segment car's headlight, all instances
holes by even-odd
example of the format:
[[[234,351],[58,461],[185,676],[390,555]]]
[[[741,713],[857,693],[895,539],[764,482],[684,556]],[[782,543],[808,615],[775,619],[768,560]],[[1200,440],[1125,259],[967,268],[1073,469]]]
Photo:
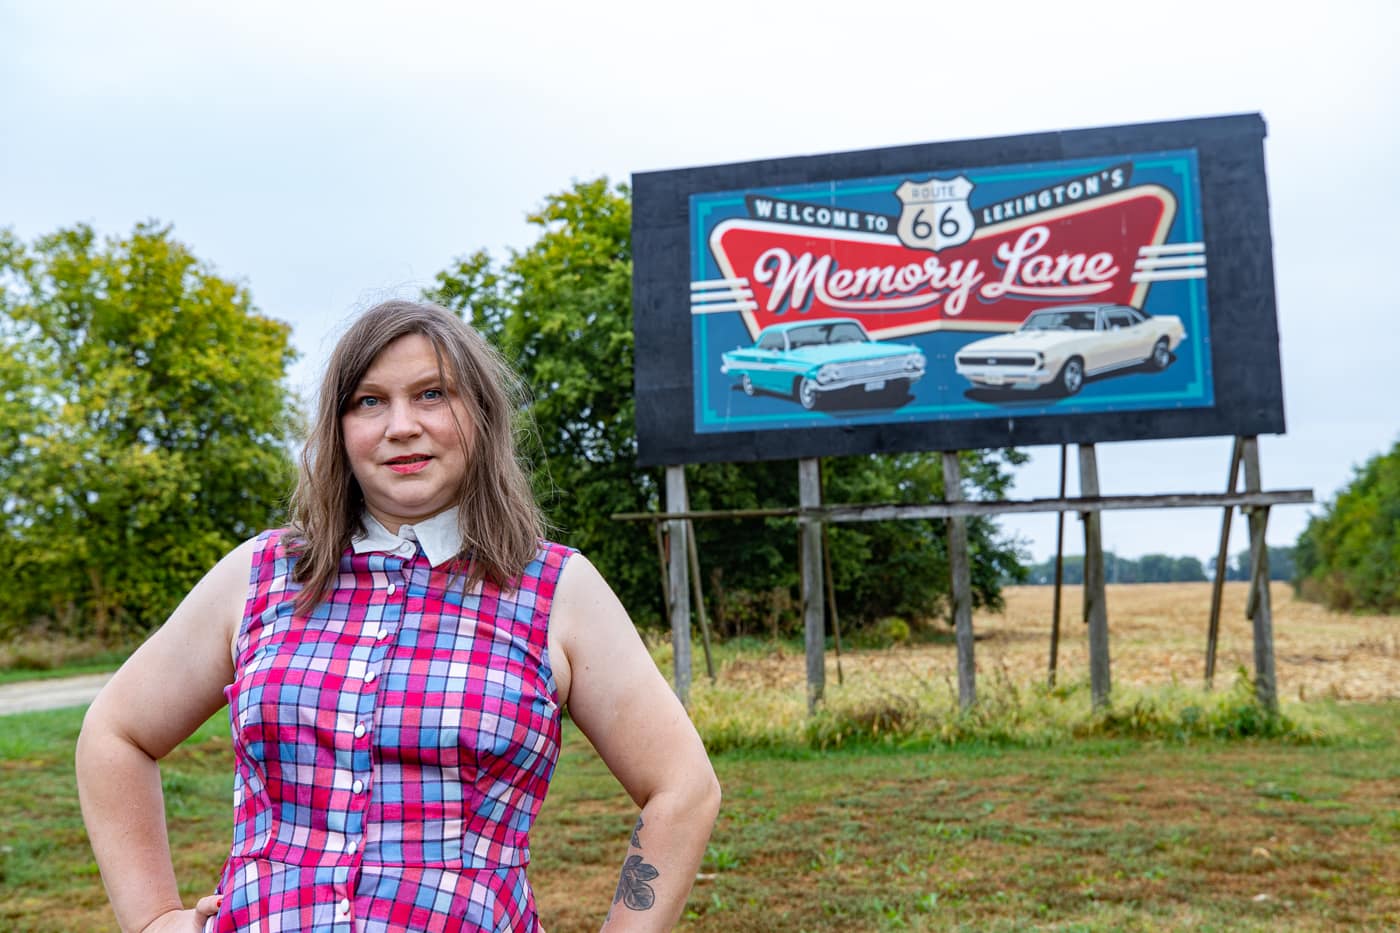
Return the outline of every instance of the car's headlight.
[[[840,370],[839,366],[828,364],[820,368],[817,375],[818,381],[824,383],[832,381],[840,377]]]
[[[912,354],[905,358],[904,369],[911,371],[925,368],[925,357],[919,354]]]

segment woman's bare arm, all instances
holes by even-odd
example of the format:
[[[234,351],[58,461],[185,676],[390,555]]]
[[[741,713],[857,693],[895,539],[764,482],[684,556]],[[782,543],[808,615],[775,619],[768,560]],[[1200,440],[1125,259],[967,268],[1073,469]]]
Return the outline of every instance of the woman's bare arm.
[[[106,685],[87,711],[75,753],[78,787],[85,824],[112,905],[122,930],[191,929],[213,910],[213,898],[202,899],[198,911],[183,911],[171,860],[157,761],[179,744],[224,704],[223,689],[233,678],[232,645],[246,598],[254,542],[249,541],[232,551],[195,586],[163,626],[134,653]]]
[[[594,567],[580,555],[566,563],[551,614],[551,656],[562,695],[574,720],[641,810],[621,871],[619,883],[603,929],[607,931],[670,930],[680,917],[719,809],[720,787],[701,741],[685,711],[652,660],[621,603]]]

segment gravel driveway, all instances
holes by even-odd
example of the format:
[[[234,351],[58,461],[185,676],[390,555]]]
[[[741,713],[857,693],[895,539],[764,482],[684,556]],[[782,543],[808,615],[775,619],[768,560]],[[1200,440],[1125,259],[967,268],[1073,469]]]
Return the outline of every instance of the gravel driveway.
[[[18,713],[87,705],[112,675],[107,673],[44,680],[24,681],[0,686],[0,716]]]

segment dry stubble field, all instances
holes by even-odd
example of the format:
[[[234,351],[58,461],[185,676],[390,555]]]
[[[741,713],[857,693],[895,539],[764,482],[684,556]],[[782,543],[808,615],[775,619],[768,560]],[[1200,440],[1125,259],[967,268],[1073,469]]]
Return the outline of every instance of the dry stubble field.
[[[1289,585],[1276,582],[1271,589],[1276,667],[1281,699],[1329,699],[1371,701],[1400,699],[1400,618],[1337,613],[1295,598]],[[1199,685],[1203,682],[1211,592],[1209,583],[1108,585],[1107,595],[1112,673],[1114,685]],[[973,619],[979,677],[1003,670],[1020,685],[1044,680],[1047,672],[1053,596],[1053,587],[1007,587],[1004,613],[977,612]],[[913,670],[923,677],[956,678],[956,649],[943,643],[911,646],[888,652],[845,652],[841,666],[848,679],[875,678]],[[1253,624],[1245,617],[1246,583],[1228,583],[1224,589],[1216,670],[1216,687],[1229,687],[1241,665],[1253,675]],[[1088,677],[1087,629],[1082,620],[1082,587],[1068,585],[1063,591],[1058,671],[1061,680]],[[773,686],[801,686],[805,674],[802,656],[779,656],[737,662],[728,674]],[[835,658],[828,652],[828,682],[835,683]]]

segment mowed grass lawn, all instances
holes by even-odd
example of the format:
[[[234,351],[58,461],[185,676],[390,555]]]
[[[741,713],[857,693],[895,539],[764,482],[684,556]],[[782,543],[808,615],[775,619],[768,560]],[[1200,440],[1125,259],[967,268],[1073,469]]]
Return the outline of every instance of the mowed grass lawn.
[[[683,926],[694,930],[1275,930],[1396,929],[1400,922],[1400,757],[1395,754],[1400,706],[1386,703],[1350,705],[1338,711],[1354,737],[1328,745],[1297,745],[1257,741],[1169,743],[1095,739],[1038,749],[967,746],[919,751],[876,748],[767,756],[736,752],[715,758],[726,800]],[[77,931],[114,929],[76,805],[70,758],[82,711],[68,710],[0,718],[0,930]],[[555,933],[596,929],[608,905],[635,811],[582,737],[570,727],[559,770],[534,835],[533,881],[547,928]],[[177,864],[188,901],[213,886],[229,840],[230,755],[223,722],[215,719],[165,762],[164,779]]]
[[[1035,691],[1044,671],[1049,589],[1013,588],[1004,615],[978,617],[979,696],[1009,724],[1010,741],[978,741],[976,729],[953,743],[906,740],[887,732],[822,753],[812,750],[802,735],[802,657],[789,646],[722,651],[717,685],[706,684],[697,650],[696,718],[727,750],[714,755],[726,801],[681,928],[700,931],[999,930],[1395,930],[1400,922],[1400,617],[1341,617],[1275,592],[1275,633],[1285,714],[1312,726],[1286,739],[1220,739],[1168,728],[1137,739],[1065,726],[1088,709],[1082,683],[1064,701]],[[0,717],[0,932],[114,930],[81,824],[70,765],[81,709]],[[596,930],[609,904],[635,810],[577,730],[567,727],[561,764],[534,833],[531,875],[548,931]],[[1156,696],[1167,723],[1201,698],[1175,692],[1198,682],[1208,593],[1205,585],[1109,588],[1116,707],[1128,713]],[[176,863],[188,903],[214,886],[230,840],[231,757],[225,720],[217,716],[162,764]],[[943,735],[954,648],[935,642],[884,651],[848,652],[842,687],[828,658],[828,701],[852,723],[872,710],[935,709],[907,735]],[[1241,586],[1228,587],[1217,697],[1251,655]],[[1066,623],[1061,680],[1080,681],[1085,667],[1083,625]],[[744,736],[793,738],[778,750],[744,749]],[[1036,725],[1042,712],[1062,717],[1054,728]]]

